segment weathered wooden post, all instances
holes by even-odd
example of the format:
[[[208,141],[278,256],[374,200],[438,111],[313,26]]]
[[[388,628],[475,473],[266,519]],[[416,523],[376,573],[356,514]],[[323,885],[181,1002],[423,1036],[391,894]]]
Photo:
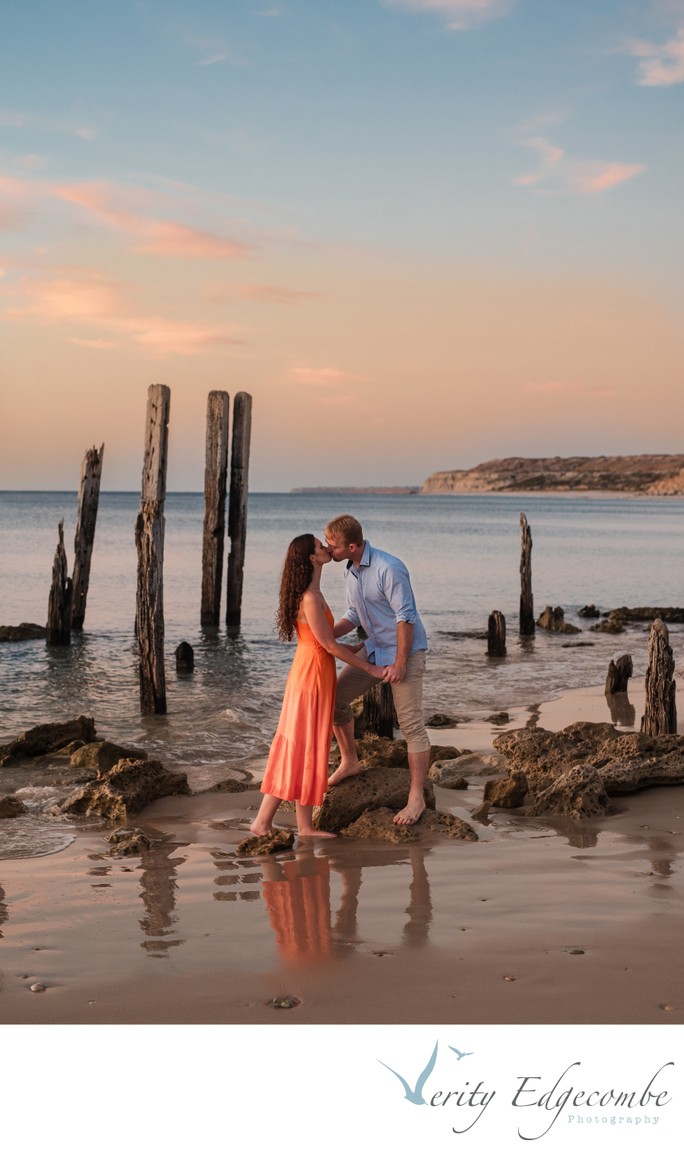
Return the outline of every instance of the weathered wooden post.
[[[63,519],[58,522],[58,542],[53,563],[51,587],[49,597],[46,631],[46,641],[48,645],[69,645],[71,640],[71,617],[72,583],[67,574],[67,562],[64,542]]]
[[[227,585],[227,603],[226,622],[228,626],[240,626],[246,533],[249,454],[251,429],[252,396],[240,391],[235,397],[233,411],[233,424],[231,454],[231,471],[229,505],[229,531],[231,546],[228,562]]]
[[[628,686],[628,682],[632,675],[633,671],[633,664],[631,656],[627,654],[619,657],[617,661],[610,660],[605,687],[605,694],[608,695],[627,692]]]
[[[170,389],[162,384],[148,387],[144,460],[142,480],[141,508],[134,527],[138,561],[136,613],[136,625],[140,662],[140,703],[142,714],[167,713],[164,659],[163,571],[164,527],[164,511],[168,446],[168,427],[170,404]]]
[[[648,650],[648,664],[645,680],[645,711],[641,721],[641,731],[648,735],[676,734],[677,730],[676,695],[676,686],[674,678],[674,659],[672,650],[669,644],[669,634],[666,624],[660,619],[656,619],[651,628]]]
[[[489,615],[488,622],[488,640],[487,655],[493,657],[503,657],[507,655],[506,644],[506,622],[505,617],[502,612],[495,610]]]
[[[390,684],[385,682],[379,682],[369,689],[363,696],[363,723],[364,733],[378,735],[389,739],[393,739],[393,698]]]
[[[98,449],[94,447],[87,451],[82,464],[79,492],[77,521],[74,545],[74,564],[72,578],[72,610],[71,625],[74,630],[82,630],[84,622],[98,507],[104,444]]]
[[[520,513],[520,522],[522,534],[520,568],[521,583],[519,629],[519,635],[529,636],[535,634],[535,626],[531,574],[531,564],[532,536],[525,513]]]
[[[220,620],[220,608],[225,530],[225,513],[227,481],[229,404],[229,393],[222,391],[211,391],[208,396],[205,450],[204,498],[205,502],[202,560],[201,625],[218,625]]]

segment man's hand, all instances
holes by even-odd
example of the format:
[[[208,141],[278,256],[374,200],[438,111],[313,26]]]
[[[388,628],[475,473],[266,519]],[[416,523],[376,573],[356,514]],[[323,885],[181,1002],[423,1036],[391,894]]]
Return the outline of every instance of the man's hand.
[[[407,668],[406,663],[395,662],[394,664],[390,665],[385,668],[385,681],[392,683],[400,683],[405,678]]]

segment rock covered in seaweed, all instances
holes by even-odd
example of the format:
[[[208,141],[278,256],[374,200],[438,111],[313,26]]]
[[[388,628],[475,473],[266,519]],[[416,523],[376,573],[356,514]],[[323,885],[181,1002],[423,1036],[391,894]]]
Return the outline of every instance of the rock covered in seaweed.
[[[0,747],[0,767],[22,759],[31,758],[63,750],[73,743],[82,744],[94,742],[96,738],[94,719],[86,716],[79,716],[78,718],[61,723],[44,723],[31,728],[10,743]]]

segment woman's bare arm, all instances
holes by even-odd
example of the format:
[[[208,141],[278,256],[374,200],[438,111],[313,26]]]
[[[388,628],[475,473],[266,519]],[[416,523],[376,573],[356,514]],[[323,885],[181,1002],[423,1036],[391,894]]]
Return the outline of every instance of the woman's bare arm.
[[[301,607],[305,620],[310,627],[317,641],[328,651],[343,662],[362,670],[380,680],[384,679],[384,669],[359,658],[349,646],[337,642],[325,611],[321,598],[315,592],[305,592],[302,598]]]

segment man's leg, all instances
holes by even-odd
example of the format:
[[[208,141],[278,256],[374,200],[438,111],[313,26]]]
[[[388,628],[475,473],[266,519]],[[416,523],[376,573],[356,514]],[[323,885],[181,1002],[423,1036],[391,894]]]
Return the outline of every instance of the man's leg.
[[[338,676],[333,724],[333,732],[339,747],[341,755],[340,765],[329,778],[328,785],[334,785],[346,778],[359,774],[361,770],[354,735],[354,723],[350,704],[371,686],[378,682],[373,676],[359,669],[346,665]]]
[[[422,688],[425,665],[425,652],[419,651],[409,658],[406,676],[403,681],[392,685],[393,696],[398,719],[403,735],[407,742],[410,774],[410,789],[406,806],[398,812],[393,821],[399,825],[411,825],[419,820],[425,809],[424,787],[426,782],[429,764],[430,746],[423,719],[422,704]]]

